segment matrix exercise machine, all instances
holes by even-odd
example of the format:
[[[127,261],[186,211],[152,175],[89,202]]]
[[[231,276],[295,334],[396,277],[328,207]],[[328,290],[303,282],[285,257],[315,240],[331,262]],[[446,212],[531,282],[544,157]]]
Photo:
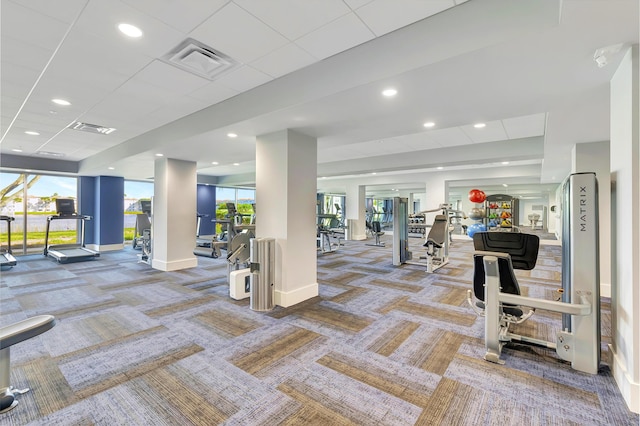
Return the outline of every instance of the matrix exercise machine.
[[[441,212],[441,214],[436,215],[432,226],[423,246],[426,248],[426,256],[422,256],[418,259],[425,261],[413,261],[413,253],[409,251],[408,240],[409,231],[408,198],[394,197],[394,211],[398,213],[394,215],[393,256],[393,266],[399,266],[406,263],[426,267],[426,272],[432,273],[448,263],[451,228],[449,222],[450,214],[460,212],[452,209],[450,204],[442,204],[436,209],[422,211],[417,215],[436,212]]]
[[[151,220],[151,200],[139,200],[140,205],[142,213],[136,214],[135,235],[132,242],[132,249],[142,249],[145,238],[150,238]],[[145,237],[145,232],[146,230],[149,235]]]
[[[15,218],[10,216],[2,215],[0,217],[0,221],[7,221],[7,249],[0,249],[0,267],[11,267],[16,266],[17,262],[16,258],[12,255],[11,242],[11,222],[15,220]]]
[[[597,180],[594,173],[580,173],[570,175],[563,184],[562,221],[562,301],[547,300],[521,296],[514,269],[533,269],[536,263],[539,241],[536,235],[519,233],[483,232],[474,234],[474,283],[473,294],[469,289],[468,302],[478,314],[485,317],[485,360],[503,364],[501,355],[504,345],[510,342],[519,342],[554,349],[561,359],[571,362],[572,368],[586,373],[597,374],[600,360],[600,314]],[[556,342],[549,342],[509,332],[509,325],[522,323],[532,315],[535,309],[542,309],[562,314],[562,329],[556,333]]]
[[[92,216],[83,215],[76,213],[74,199],[56,199],[56,205],[57,215],[48,216],[47,219],[45,238],[44,256],[48,256],[60,263],[66,263],[90,260],[99,257],[99,253],[85,247],[85,221],[91,220]],[[76,220],[80,225],[80,236],[79,243],[71,244],[64,244],[52,245],[48,244],[51,222],[55,220]]]

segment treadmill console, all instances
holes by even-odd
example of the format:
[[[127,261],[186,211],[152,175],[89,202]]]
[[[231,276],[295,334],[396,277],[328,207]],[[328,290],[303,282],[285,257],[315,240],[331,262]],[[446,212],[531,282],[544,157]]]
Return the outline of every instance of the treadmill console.
[[[75,204],[74,199],[67,199],[61,198],[63,199],[56,199],[56,211],[59,216],[72,216],[76,214],[75,208]]]

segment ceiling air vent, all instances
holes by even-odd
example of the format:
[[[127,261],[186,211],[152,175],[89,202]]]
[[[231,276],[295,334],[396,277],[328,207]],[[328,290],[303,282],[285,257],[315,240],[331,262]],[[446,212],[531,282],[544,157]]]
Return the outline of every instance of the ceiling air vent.
[[[68,127],[75,130],[76,130],[107,135],[111,133],[117,129],[93,124],[79,122],[74,122]]]
[[[239,65],[236,61],[226,55],[211,48],[194,39],[188,38],[160,59],[179,68],[208,79],[213,80],[218,77],[223,73],[232,69]]]

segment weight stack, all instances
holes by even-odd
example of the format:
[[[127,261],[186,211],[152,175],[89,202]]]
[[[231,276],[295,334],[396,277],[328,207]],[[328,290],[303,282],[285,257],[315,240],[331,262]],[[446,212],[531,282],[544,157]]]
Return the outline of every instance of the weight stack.
[[[275,238],[252,238],[250,242],[250,309],[256,311],[268,311],[274,308],[275,282]]]

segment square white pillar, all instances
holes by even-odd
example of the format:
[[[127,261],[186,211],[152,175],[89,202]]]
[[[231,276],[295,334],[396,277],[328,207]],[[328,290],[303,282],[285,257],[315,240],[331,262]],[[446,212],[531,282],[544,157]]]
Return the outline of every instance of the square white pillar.
[[[196,221],[196,202],[197,182],[196,163],[174,159],[160,158],[155,161],[152,230],[152,268],[166,271],[173,271],[197,266],[197,260],[193,253],[195,243]]]
[[[366,226],[365,222],[366,218],[366,185],[349,184],[346,189],[346,212],[347,224],[351,223],[354,229],[350,229],[349,232],[352,240],[366,240]]]
[[[270,237],[276,239],[275,304],[285,307],[291,306],[318,295],[317,272],[316,228],[317,147],[317,142],[315,138],[288,129],[256,137],[256,203],[260,211],[256,226],[256,237]]]

